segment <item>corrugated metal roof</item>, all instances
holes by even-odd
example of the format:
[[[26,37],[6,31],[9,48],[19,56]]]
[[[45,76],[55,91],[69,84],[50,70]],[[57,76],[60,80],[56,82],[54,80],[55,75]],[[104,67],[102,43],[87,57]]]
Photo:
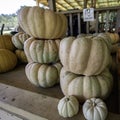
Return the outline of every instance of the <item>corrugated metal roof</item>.
[[[56,5],[57,11],[65,11],[75,9],[83,9],[84,7],[84,0],[56,0]],[[111,7],[120,6],[120,0],[93,0],[87,0],[87,6],[88,8],[91,7],[91,5],[92,1],[94,1],[92,2],[96,4],[92,6],[95,6],[97,8]],[[48,6],[48,4],[47,0],[39,0],[41,4],[42,4],[46,6]]]

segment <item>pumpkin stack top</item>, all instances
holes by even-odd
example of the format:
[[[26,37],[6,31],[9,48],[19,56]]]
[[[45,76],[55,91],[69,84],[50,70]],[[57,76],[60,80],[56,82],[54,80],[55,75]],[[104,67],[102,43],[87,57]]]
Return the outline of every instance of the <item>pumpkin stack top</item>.
[[[75,37],[67,37],[63,39],[62,40],[60,44],[60,49],[59,53],[61,62],[67,71],[74,72],[72,73],[78,74],[87,75],[85,76],[97,75],[101,73],[106,67],[108,67],[111,61],[110,49],[111,43],[110,43],[104,38],[100,36],[94,36],[96,37],[89,36],[91,37],[80,37],[76,39]]]
[[[21,27],[25,32],[31,36],[36,37],[34,38],[45,39],[55,39],[64,37],[66,33],[67,29],[67,17],[66,19],[65,15],[59,13],[55,13],[54,11],[47,9],[41,8],[37,6],[32,6],[34,7],[25,7],[20,10],[18,14],[18,21]]]

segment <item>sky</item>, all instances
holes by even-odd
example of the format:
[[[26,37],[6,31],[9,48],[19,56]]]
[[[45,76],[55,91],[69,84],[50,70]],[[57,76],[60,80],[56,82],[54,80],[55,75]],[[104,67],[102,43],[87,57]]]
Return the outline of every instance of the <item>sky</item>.
[[[25,6],[23,5],[30,6],[35,6],[36,4],[37,3],[33,0],[0,0],[0,14],[9,14],[16,13],[17,10],[20,9],[20,6]]]

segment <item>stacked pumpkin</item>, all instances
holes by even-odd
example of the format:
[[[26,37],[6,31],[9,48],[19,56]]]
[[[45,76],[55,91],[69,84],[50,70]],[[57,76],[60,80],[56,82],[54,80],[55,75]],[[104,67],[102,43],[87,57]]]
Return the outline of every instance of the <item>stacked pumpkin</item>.
[[[22,31],[23,32],[19,32],[12,36],[12,42],[16,48],[15,53],[20,63],[27,63],[27,61],[28,63],[27,58],[24,51],[24,43],[30,36],[24,32]]]
[[[61,63],[63,64],[63,68],[61,69],[60,76],[60,84],[62,91],[65,96],[75,96],[79,101],[81,103],[85,102],[88,99],[95,98],[106,99],[109,95],[111,92],[113,84],[113,79],[112,75],[109,70],[111,62],[111,46],[110,37],[106,34],[102,33],[97,35],[91,36],[79,36],[78,38],[72,37],[67,37],[63,39],[62,40],[60,44],[60,53],[59,51]],[[58,107],[58,108],[60,112],[59,105]],[[71,110],[68,110],[70,107],[66,110],[69,111]],[[91,119],[89,120],[93,120],[95,119]]]
[[[35,7],[25,7],[21,9],[18,15],[18,20],[21,27],[25,32],[31,36],[31,37],[24,42],[24,50],[26,55],[29,62],[26,66],[25,68],[25,72],[28,79],[32,84],[46,88],[47,87],[51,87],[59,82],[59,77],[60,71],[62,66],[59,60],[59,47],[61,39],[61,38],[65,36],[67,28],[67,21],[66,17],[62,14],[53,12],[53,11],[46,9],[41,8],[37,6],[33,6]]]

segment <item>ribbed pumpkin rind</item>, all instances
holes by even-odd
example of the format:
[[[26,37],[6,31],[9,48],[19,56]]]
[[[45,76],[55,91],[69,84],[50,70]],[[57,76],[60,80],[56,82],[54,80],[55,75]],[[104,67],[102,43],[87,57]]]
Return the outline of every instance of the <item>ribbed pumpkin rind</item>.
[[[0,73],[8,72],[9,71],[13,69],[14,69],[17,64],[17,58],[15,54],[9,50],[5,49],[0,49]]]

